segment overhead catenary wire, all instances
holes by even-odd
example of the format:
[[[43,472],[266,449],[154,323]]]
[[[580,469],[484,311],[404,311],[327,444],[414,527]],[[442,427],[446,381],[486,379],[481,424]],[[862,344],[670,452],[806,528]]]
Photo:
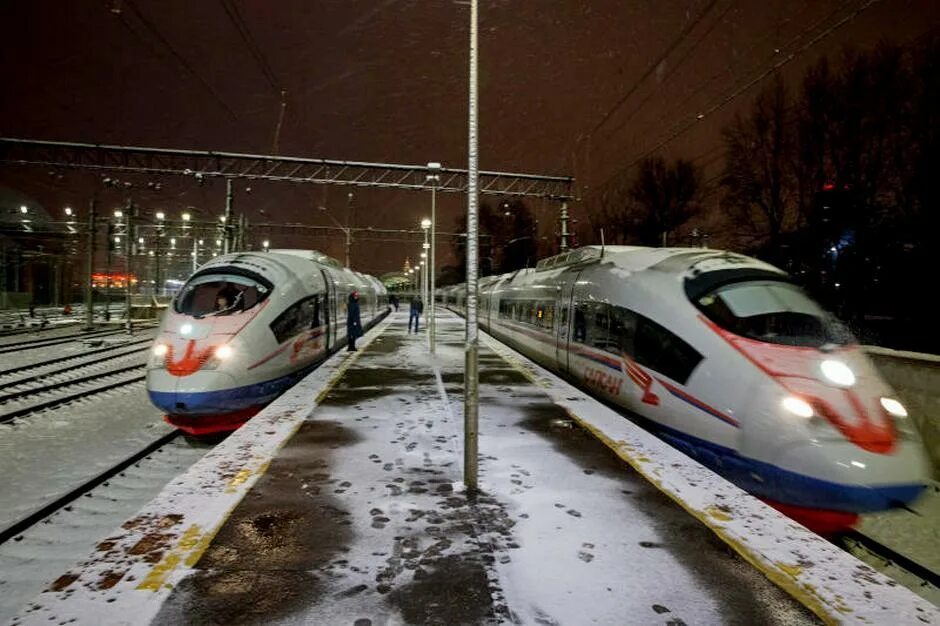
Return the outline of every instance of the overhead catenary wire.
[[[128,7],[148,32],[190,76],[194,78],[228,114],[233,119],[238,120],[238,116],[218,93],[196,70],[183,55],[178,52],[163,35],[157,27],[140,11],[133,0],[125,0]],[[118,14],[122,22],[140,40],[146,42],[130,25],[124,18],[122,14]],[[158,57],[164,58],[148,41],[147,44]]]
[[[815,31],[829,21],[849,5],[853,4],[857,0],[844,0],[839,5],[809,27],[804,29],[780,46],[775,46],[774,56],[798,42],[808,34]],[[682,110],[691,100],[719,78],[726,74],[726,70],[721,70],[708,78],[697,86],[676,105],[676,109]],[[733,1],[712,24],[708,31],[696,41],[683,57],[672,67],[672,71],[664,78],[663,83],[671,76],[695,48],[710,32],[720,21],[723,15],[734,5]],[[740,55],[745,58],[749,57],[754,50],[769,40],[765,33],[769,31],[764,31],[758,41],[749,46],[747,50]],[[633,109],[628,118],[607,135],[613,136],[640,110],[643,104],[649,100],[652,95],[651,93],[642,103]],[[664,121],[667,114],[664,110],[659,117],[659,124]],[[765,61],[748,71],[748,73],[763,66]]]
[[[222,6],[230,20],[235,27],[256,63],[275,94],[282,96],[283,88],[272,69],[268,59],[255,40],[236,3],[232,0],[220,0]]]
[[[678,126],[676,130],[652,147],[646,150],[624,167],[620,168],[603,183],[601,187],[620,176],[646,158],[654,154],[696,125],[700,121],[728,104],[770,75],[778,70],[820,41],[824,39],[881,0],[867,0],[864,4],[858,7],[830,27],[816,35],[800,47],[789,53],[779,61],[716,101],[710,106]]]
[[[659,85],[665,85],[668,81],[692,54],[715,29],[722,21],[727,14],[736,4],[738,0],[731,0],[726,6],[707,28],[688,48],[685,52],[671,67],[665,76],[659,81]],[[615,135],[632,119],[655,94],[659,89],[653,89],[638,103],[633,108],[617,126],[607,133],[608,137]]]
[[[655,60],[648,66],[647,70],[607,112],[593,128],[589,134],[593,135],[605,125],[639,88],[656,70],[659,66],[684,40],[716,4],[718,0],[711,0],[680,32]]]

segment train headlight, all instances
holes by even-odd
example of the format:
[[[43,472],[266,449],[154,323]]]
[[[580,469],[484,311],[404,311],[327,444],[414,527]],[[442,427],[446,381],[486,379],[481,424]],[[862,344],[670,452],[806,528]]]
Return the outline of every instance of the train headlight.
[[[180,326],[179,333],[183,336],[187,336],[192,333],[193,329],[193,325],[189,323],[185,323]]]
[[[227,345],[222,345],[215,350],[214,355],[221,360],[225,360],[229,358],[233,355],[234,351],[231,346]]]
[[[153,355],[157,357],[163,357],[167,354],[168,350],[168,345],[161,343],[155,345],[153,349]]]
[[[796,416],[808,419],[813,417],[814,413],[814,410],[810,404],[803,400],[794,396],[789,396],[783,399],[782,404],[785,409]]]
[[[829,359],[823,361],[820,366],[821,371],[827,380],[839,386],[845,387],[849,387],[855,384],[856,378],[852,370],[844,362],[836,360]]]
[[[882,406],[888,413],[894,417],[903,418],[907,417],[908,413],[902,403],[893,398],[885,397],[881,397],[880,402]]]

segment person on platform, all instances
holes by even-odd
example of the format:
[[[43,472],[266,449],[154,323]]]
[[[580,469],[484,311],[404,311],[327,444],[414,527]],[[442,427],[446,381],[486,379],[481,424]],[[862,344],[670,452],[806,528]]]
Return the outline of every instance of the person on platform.
[[[353,291],[348,297],[347,308],[347,336],[348,344],[347,351],[351,352],[356,351],[355,340],[363,334],[361,324],[359,300],[359,295],[357,291]]]
[[[423,312],[423,303],[420,296],[414,296],[410,303],[409,332],[410,334],[413,321],[414,327],[414,332],[418,333],[419,321],[420,317]]]
[[[399,308],[399,301],[397,295],[393,294],[391,295],[390,296],[390,303],[394,308],[395,312],[397,312]]]

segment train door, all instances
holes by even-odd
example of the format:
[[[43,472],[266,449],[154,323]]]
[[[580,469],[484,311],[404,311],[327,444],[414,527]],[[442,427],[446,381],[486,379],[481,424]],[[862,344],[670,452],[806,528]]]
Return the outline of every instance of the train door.
[[[569,364],[569,344],[572,325],[572,319],[574,315],[574,288],[581,271],[575,272],[565,272],[560,276],[561,282],[561,287],[558,292],[556,306],[557,313],[555,319],[557,337],[556,346],[556,361],[561,372],[568,372]]]
[[[324,280],[326,291],[324,301],[324,321],[326,328],[325,332],[326,342],[326,348],[329,352],[336,344],[336,329],[337,309],[336,288],[331,274],[325,270],[321,270]]]

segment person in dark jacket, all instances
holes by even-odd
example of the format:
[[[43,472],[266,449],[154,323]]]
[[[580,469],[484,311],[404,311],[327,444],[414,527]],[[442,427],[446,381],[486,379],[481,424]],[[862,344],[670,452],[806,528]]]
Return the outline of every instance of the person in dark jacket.
[[[359,295],[357,291],[353,291],[348,297],[347,308],[347,336],[348,344],[347,351],[356,351],[355,340],[363,334],[361,324],[359,300]]]
[[[393,294],[391,295],[390,296],[390,304],[395,308],[393,309],[397,312],[399,308],[399,301],[397,296]]]
[[[412,322],[414,323],[414,332],[417,333],[418,329],[420,316],[423,311],[423,302],[419,296],[414,296],[410,303],[409,332],[411,332]]]

